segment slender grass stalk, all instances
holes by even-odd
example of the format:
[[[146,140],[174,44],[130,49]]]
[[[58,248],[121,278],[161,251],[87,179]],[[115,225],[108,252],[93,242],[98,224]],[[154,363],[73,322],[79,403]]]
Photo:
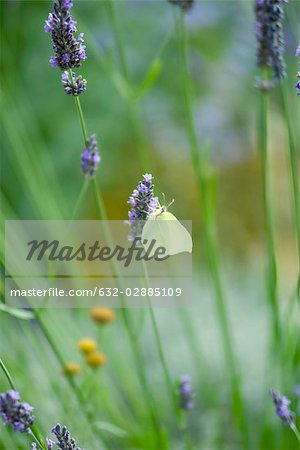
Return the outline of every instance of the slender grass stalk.
[[[269,93],[261,89],[258,120],[258,143],[261,163],[262,177],[263,202],[265,226],[265,233],[267,257],[266,279],[267,283],[267,293],[272,315],[272,321],[275,343],[278,343],[280,335],[280,327],[278,305],[277,280],[277,272],[275,251],[274,238],[274,231],[270,192],[270,182],[268,150],[268,128],[267,124],[268,106]],[[264,72],[262,77],[266,78],[266,74]]]
[[[290,427],[294,433],[299,443],[300,443],[300,434],[295,424],[293,422],[290,426]]]
[[[159,330],[151,300],[147,294],[147,298],[149,309],[150,317],[153,329],[159,356],[162,367],[166,382],[167,388],[169,389],[170,397],[174,402],[174,397],[173,382],[168,367],[164,353],[160,337]],[[149,281],[149,276],[146,265],[144,260],[142,260],[143,271],[146,287],[147,290],[150,286]],[[175,403],[175,409],[177,406],[175,401]]]
[[[290,166],[292,185],[292,193],[294,205],[295,224],[297,245],[298,265],[297,295],[299,302],[300,300],[300,204],[299,181],[299,160],[294,138],[293,133],[289,109],[288,104],[287,93],[283,81],[281,81],[279,85],[279,89],[280,93],[283,117],[285,122],[288,135],[289,145],[289,156]]]
[[[136,365],[141,385],[145,396],[147,400],[148,408],[149,408],[151,421],[157,437],[157,442],[158,448],[164,448],[164,441],[161,432],[161,424],[156,411],[149,385],[144,369],[143,356],[138,339],[137,340],[130,320],[126,310],[123,308],[123,316],[127,332],[129,336],[132,347]]]
[[[182,440],[184,443],[186,450],[191,450],[192,446],[187,430],[186,423],[186,419],[185,415],[182,411],[178,410],[178,400],[177,396],[174,391],[174,384],[172,378],[170,374],[162,345],[158,325],[156,319],[154,310],[150,298],[147,294],[147,298],[151,321],[154,332],[156,343],[158,350],[159,356],[163,370],[167,388],[169,392],[172,403],[174,410],[176,416],[177,413],[177,419],[176,423]],[[146,290],[150,287],[149,280],[149,275],[147,269],[146,264],[144,260],[142,260],[143,270]]]
[[[80,191],[78,196],[74,207],[73,210],[71,218],[71,221],[75,220],[81,204],[84,198],[88,188],[89,184],[89,180],[85,180]]]
[[[85,145],[88,138],[88,136],[87,129],[85,123],[82,109],[79,97],[77,96],[74,97],[78,113],[80,123],[82,131],[84,142]],[[72,76],[72,74],[69,75]]]
[[[93,179],[92,182],[92,186],[94,193],[95,198],[97,207],[99,214],[101,220],[107,220],[107,216],[104,203],[101,192],[99,189],[99,188],[95,179]]]
[[[47,450],[47,448],[45,442],[39,437],[41,434],[36,425],[32,425],[29,429],[29,431],[32,436],[36,442],[42,450]],[[11,376],[2,359],[0,357],[0,366],[3,371],[12,390],[17,391],[15,384]]]
[[[219,253],[217,243],[215,225],[212,212],[213,207],[210,200],[209,188],[207,184],[207,178],[204,165],[204,160],[201,156],[197,135],[193,118],[192,105],[192,88],[189,73],[187,54],[187,40],[184,15],[183,11],[175,11],[175,19],[177,26],[177,32],[179,41],[180,63],[182,71],[182,83],[187,129],[190,145],[191,159],[195,174],[197,185],[202,202],[202,208],[205,242],[215,296],[216,305],[226,362],[231,376],[231,392],[233,415],[236,425],[240,431],[241,437],[245,448],[249,448],[247,425],[242,399],[241,380],[237,368],[227,311],[225,295],[221,279]]]
[[[18,391],[17,390],[10,374],[4,363],[0,357],[0,366],[2,369],[12,390]]]
[[[129,112],[137,144],[137,148],[139,155],[140,161],[142,168],[146,171],[152,171],[152,165],[149,154],[147,150],[146,142],[144,136],[142,124],[138,111],[136,100],[132,99],[128,99],[128,104]],[[118,48],[118,52],[120,57],[121,67],[124,77],[129,86],[131,84],[130,75],[128,66],[119,22],[115,7],[114,0],[108,0],[107,4],[112,27],[114,31]]]
[[[59,349],[48,330],[41,316],[41,314],[39,310],[35,309],[33,312],[36,320],[38,321],[40,328],[49,344],[61,368],[65,368],[65,362],[63,357]],[[72,377],[67,377],[67,379],[77,398],[80,405],[84,404],[84,397],[82,393],[76,383]]]
[[[184,442],[185,448],[187,450],[192,450],[193,446],[188,432],[187,426],[186,413],[183,411],[179,410],[178,412],[177,410],[177,422],[180,433]]]

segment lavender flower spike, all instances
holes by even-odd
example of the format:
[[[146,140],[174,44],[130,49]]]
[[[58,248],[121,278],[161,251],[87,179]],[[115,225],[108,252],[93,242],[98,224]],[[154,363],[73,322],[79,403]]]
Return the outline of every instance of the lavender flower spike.
[[[288,426],[291,427],[294,423],[294,414],[291,410],[290,412],[289,406],[291,402],[287,397],[283,396],[278,392],[272,389],[271,392],[272,399],[276,409],[276,413],[278,417],[282,420],[283,424]]]
[[[184,11],[187,11],[191,9],[194,3],[194,0],[168,0],[169,2],[170,3],[175,5],[179,7]]]
[[[52,44],[55,55],[50,60],[51,65],[54,67],[59,67],[63,70],[81,66],[81,62],[86,59],[85,46],[82,32],[75,38],[75,33],[77,30],[76,23],[70,14],[70,10],[73,5],[73,0],[55,0],[53,6],[54,12],[50,13],[44,27],[45,32],[50,33],[52,38]]]
[[[0,414],[2,418],[5,425],[11,425],[14,431],[24,432],[28,432],[30,427],[34,423],[35,419],[31,413],[34,408],[26,402],[20,402],[20,394],[16,391],[10,390],[5,393],[0,394]]]
[[[97,139],[95,133],[88,138],[86,142],[86,146],[83,151],[81,155],[81,165],[84,176],[85,175],[89,177],[92,177],[96,171],[101,160],[98,149]]]
[[[256,0],[255,8],[256,22],[256,34],[258,46],[257,51],[257,64],[259,68],[268,67],[272,69],[274,74],[274,78],[278,80],[286,76],[284,57],[283,58],[284,48],[284,36],[282,24],[284,19],[284,10],[283,8],[284,0]]]
[[[189,411],[193,409],[194,407],[194,397],[192,388],[191,383],[191,377],[188,375],[184,375],[181,377],[181,381],[179,387],[179,408],[183,410]]]
[[[132,241],[141,237],[142,231],[144,224],[148,217],[157,208],[158,202],[158,198],[154,197],[153,192],[154,186],[152,182],[153,178],[152,174],[144,174],[142,181],[139,182],[137,187],[129,198],[128,203],[132,207],[128,214],[129,219],[130,231],[129,240]]]
[[[68,72],[64,71],[61,78],[62,84],[66,93],[69,95],[73,96],[77,96],[86,91],[87,80],[83,79],[81,75],[77,76],[76,77],[74,72],[72,72],[72,81]]]
[[[56,444],[60,450],[81,450],[80,448],[76,446],[76,444],[75,440],[71,437],[69,432],[67,428],[58,424],[52,429],[52,433],[55,435],[58,442]]]

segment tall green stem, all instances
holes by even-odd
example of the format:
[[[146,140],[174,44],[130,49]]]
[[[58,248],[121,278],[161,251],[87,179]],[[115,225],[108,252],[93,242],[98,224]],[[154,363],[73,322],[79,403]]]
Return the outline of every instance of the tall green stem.
[[[188,435],[187,422],[186,411],[178,410],[177,413],[177,419],[178,427],[180,431],[185,447],[186,450],[191,450],[194,448],[193,447],[189,434]]]
[[[129,112],[137,144],[137,148],[142,168],[146,171],[151,171],[151,163],[149,153],[147,150],[146,143],[144,137],[143,129],[141,120],[139,116],[137,104],[136,100],[128,98],[128,104]],[[116,39],[121,66],[124,77],[129,86],[131,84],[130,77],[129,69],[128,65],[119,22],[117,14],[115,9],[114,0],[108,0],[107,4],[112,27],[114,31]]]
[[[0,357],[0,366],[2,369],[12,390],[17,390],[10,374],[4,363]]]
[[[161,435],[161,424],[156,412],[155,407],[147,378],[144,369],[143,354],[138,340],[135,335],[134,330],[126,309],[122,309],[123,317],[126,329],[129,336],[133,351],[133,354],[141,385],[145,396],[147,400],[148,407],[150,412],[150,416],[154,430],[155,430],[157,438],[157,442],[158,448],[164,449],[163,439]]]
[[[260,94],[259,118],[258,129],[258,141],[261,163],[262,179],[263,201],[265,225],[265,233],[267,256],[267,265],[266,272],[268,297],[272,315],[273,326],[275,342],[278,342],[280,331],[280,327],[278,311],[277,275],[276,259],[275,255],[274,234],[270,190],[269,158],[268,157],[268,129],[267,125],[268,99],[269,95],[268,92],[262,90]]]
[[[247,429],[247,424],[244,413],[242,402],[241,382],[236,363],[227,311],[225,295],[222,284],[220,269],[220,265],[215,226],[213,219],[212,208],[205,170],[203,166],[204,158],[201,157],[196,130],[193,118],[192,105],[192,88],[189,73],[187,53],[187,39],[183,12],[176,18],[180,50],[180,63],[182,70],[182,84],[187,128],[190,145],[192,165],[194,169],[200,197],[201,195],[205,242],[212,280],[214,289],[216,304],[226,361],[231,375],[231,394],[232,398],[233,414],[236,424],[240,431],[244,444],[244,448],[249,448]]]
[[[89,185],[89,180],[85,180],[80,191],[78,196],[74,207],[73,210],[71,218],[71,221],[75,220],[76,217],[81,204],[87,191],[87,189]]]
[[[174,398],[173,389],[173,384],[163,350],[158,327],[154,311],[149,296],[147,296],[148,304],[150,315],[150,317],[153,329],[159,356],[163,370],[166,382],[167,388],[169,389],[170,397],[173,402]],[[147,290],[150,286],[149,281],[149,277],[146,265],[144,260],[142,260],[142,264],[146,288]],[[175,403],[175,407],[177,406]]]
[[[290,426],[296,437],[299,443],[300,443],[300,434],[295,424],[293,423],[292,422],[291,426]]]
[[[300,300],[300,204],[299,181],[299,159],[294,139],[290,116],[287,100],[286,90],[282,81],[280,84],[280,92],[282,108],[283,116],[285,121],[286,127],[288,133],[289,147],[289,153],[290,169],[292,177],[292,187],[294,207],[295,220],[296,236],[297,243],[298,263],[298,271],[297,292],[299,302]]]

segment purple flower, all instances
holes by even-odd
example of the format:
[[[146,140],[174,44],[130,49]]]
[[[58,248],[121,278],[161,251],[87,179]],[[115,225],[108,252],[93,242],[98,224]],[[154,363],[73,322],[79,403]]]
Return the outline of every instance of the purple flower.
[[[78,96],[79,95],[86,90],[87,80],[83,79],[81,75],[77,76],[76,77],[74,72],[72,72],[72,80],[70,80],[70,78],[69,74],[66,70],[62,75],[61,81],[65,91],[68,95],[74,96]]]
[[[194,397],[192,388],[191,383],[191,377],[188,375],[183,375],[180,382],[179,387],[179,408],[183,410],[189,411],[193,409],[194,409]]]
[[[283,8],[284,0],[256,0],[255,8],[256,22],[256,36],[258,45],[257,52],[257,63],[258,67],[268,67],[272,69],[274,74],[274,78],[278,80],[286,76],[284,57],[283,58],[284,48],[284,36],[282,24],[284,17],[284,10]]]
[[[152,182],[153,178],[152,174],[144,174],[142,181],[140,181],[137,187],[129,198],[128,204],[132,207],[128,214],[129,219],[130,231],[129,240],[133,241],[136,239],[140,239],[144,223],[152,212],[154,212],[157,207],[158,203],[158,198],[153,196],[153,192],[154,186]]]
[[[34,416],[31,413],[34,408],[26,402],[20,402],[20,394],[16,391],[10,390],[5,393],[0,394],[0,414],[2,418],[5,425],[11,425],[14,431],[27,432],[35,420]]]
[[[299,80],[296,84],[296,87],[297,95],[300,95],[300,82]]]
[[[54,445],[55,445],[55,442],[50,439],[47,437],[46,440],[47,448],[48,446],[47,450],[52,450]]]
[[[75,33],[77,30],[75,22],[69,11],[73,5],[73,1],[69,0],[55,0],[53,6],[54,12],[50,13],[44,27],[45,32],[51,33],[53,49],[55,54],[50,60],[50,64],[54,67],[59,67],[63,70],[81,66],[81,62],[86,59],[85,47],[83,43],[84,42],[82,33],[75,37]]]
[[[52,433],[56,436],[57,442],[56,444],[60,450],[81,450],[80,448],[76,446],[76,444],[75,440],[71,437],[69,432],[67,428],[58,424],[52,429]]]
[[[46,440],[47,450],[52,450],[54,445],[55,445],[55,442],[50,439],[47,436]],[[32,450],[37,450],[37,445],[36,443],[32,443]]]
[[[276,409],[276,413],[279,418],[281,419],[284,424],[284,425],[291,426],[294,422],[294,414],[291,410],[290,412],[289,406],[291,402],[287,397],[283,396],[278,392],[272,389],[271,392],[272,399]]]
[[[86,142],[86,146],[83,151],[81,155],[81,165],[84,176],[85,175],[89,177],[92,177],[96,171],[101,160],[98,149],[97,139],[95,134],[91,135]]]
[[[73,0],[63,0],[63,7],[66,9],[71,9],[73,6]]]
[[[194,0],[168,0],[169,2],[170,3],[175,5],[179,7],[184,11],[187,11],[191,9],[194,3]]]

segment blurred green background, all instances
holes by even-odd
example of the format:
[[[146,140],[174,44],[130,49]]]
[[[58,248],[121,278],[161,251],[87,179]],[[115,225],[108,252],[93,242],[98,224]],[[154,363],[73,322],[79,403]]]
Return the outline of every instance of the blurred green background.
[[[193,89],[193,108],[198,135],[209,145],[211,169],[217,173],[217,226],[229,313],[243,384],[253,449],[296,449],[294,436],[283,428],[274,414],[268,391],[270,384],[279,383],[293,399],[294,384],[300,381],[297,359],[299,312],[289,309],[294,292],[297,267],[286,132],[280,110],[277,90],[272,97],[269,122],[273,204],[275,215],[280,298],[284,321],[288,315],[290,326],[283,351],[271,374],[269,368],[269,315],[264,282],[265,251],[260,168],[256,140],[258,95],[254,85],[256,75],[253,1],[198,1],[186,16],[189,44],[189,60]],[[228,381],[203,243],[201,208],[190,158],[183,104],[182,81],[172,6],[165,1],[125,1],[115,2],[132,85],[138,90],[154,61],[161,69],[152,85],[135,101],[128,99],[128,87],[123,79],[118,48],[106,1],[76,1],[73,11],[80,31],[85,33],[88,59],[76,73],[87,79],[88,87],[81,100],[89,133],[97,133],[102,160],[97,175],[109,219],[127,219],[127,199],[144,172],[138,156],[139,145],[144,145],[149,153],[157,192],[176,199],[171,211],[180,219],[193,220],[195,288],[193,310],[188,312],[191,332],[196,336],[197,348],[191,349],[178,318],[182,312],[156,311],[163,343],[174,378],[185,372],[192,373],[196,392],[196,411],[190,415],[189,424],[197,449],[242,449],[231,431],[231,419],[228,415]],[[44,21],[51,9],[51,1],[1,1],[1,110],[2,114],[1,153],[2,210],[6,219],[70,219],[83,182],[80,166],[82,136],[73,99],[65,94],[60,83],[60,70],[51,68],[48,62],[52,52],[49,36],[43,30]],[[45,430],[58,420],[71,422],[82,445],[95,450],[90,436],[86,435],[72,395],[36,325],[21,322],[2,312],[0,318],[0,351],[28,402],[36,404],[38,418]],[[89,384],[90,373],[81,379],[85,389],[100,391],[99,397],[87,392],[96,403],[99,421],[113,423],[126,433],[99,429],[111,448],[150,448],[142,402],[135,390],[137,382],[122,324],[118,321],[99,337],[110,361],[99,377]],[[47,324],[67,359],[79,359],[75,344],[80,337],[88,335],[98,336],[85,311],[47,311]],[[286,56],[288,77],[286,81],[296,138],[299,144],[300,103],[294,90],[297,68],[295,50],[299,41],[300,1],[290,1],[286,8]],[[152,331],[147,319],[141,337],[152,385],[165,425],[172,428],[157,355],[150,338]],[[91,188],[83,200],[77,219],[91,220],[99,218]],[[23,437],[13,435],[0,427],[0,449],[25,449]],[[7,387],[0,375],[0,392]],[[181,448],[174,437],[172,449]]]

